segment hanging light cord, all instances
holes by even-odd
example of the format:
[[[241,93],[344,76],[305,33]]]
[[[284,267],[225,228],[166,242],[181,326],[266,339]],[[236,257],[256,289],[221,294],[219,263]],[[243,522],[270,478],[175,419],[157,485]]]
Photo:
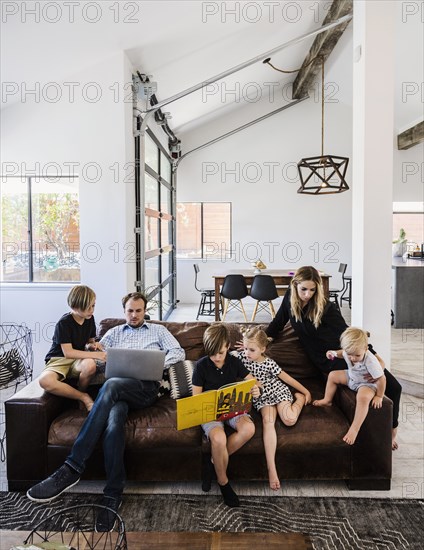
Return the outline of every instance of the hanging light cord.
[[[324,157],[324,56],[316,56],[309,61],[309,62],[298,69],[292,70],[286,70],[280,69],[274,66],[271,62],[271,58],[267,58],[262,62],[271,66],[275,70],[282,73],[286,74],[290,74],[298,72],[303,68],[305,68],[312,64],[314,61],[319,60],[321,61],[321,98],[321,113],[322,117],[321,124],[321,156]]]
[[[324,62],[325,64],[324,56],[316,56],[309,61],[309,62],[298,69],[292,70],[287,70],[279,69],[270,62],[271,57],[266,59],[262,62],[269,65],[275,70],[282,73],[287,74],[291,74],[299,71],[303,68],[307,67],[315,61],[320,59],[321,63],[321,158],[321,162],[323,165],[323,176],[325,181],[326,175],[326,162],[324,159],[324,119],[325,115],[324,108],[324,83],[325,79],[324,70]],[[327,186],[324,183],[323,186]]]
[[[316,60],[320,58],[320,56],[313,57],[306,65],[302,65],[302,67],[298,69],[292,70],[287,70],[279,69],[276,67],[270,62],[271,58],[268,58],[263,61],[264,64],[267,64],[271,66],[274,70],[287,74],[291,74],[297,72],[299,72],[302,68],[306,68]]]

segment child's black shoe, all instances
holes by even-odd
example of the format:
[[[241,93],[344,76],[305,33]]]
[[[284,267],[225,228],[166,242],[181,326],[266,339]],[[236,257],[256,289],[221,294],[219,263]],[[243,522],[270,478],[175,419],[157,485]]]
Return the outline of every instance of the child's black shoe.
[[[216,474],[214,466],[210,456],[205,457],[202,467],[202,491],[209,492],[211,488],[211,483],[213,479],[216,479]]]
[[[240,505],[239,499],[237,495],[233,489],[232,488],[229,482],[227,482],[227,484],[223,486],[219,485],[225,504],[230,507],[239,507]]]

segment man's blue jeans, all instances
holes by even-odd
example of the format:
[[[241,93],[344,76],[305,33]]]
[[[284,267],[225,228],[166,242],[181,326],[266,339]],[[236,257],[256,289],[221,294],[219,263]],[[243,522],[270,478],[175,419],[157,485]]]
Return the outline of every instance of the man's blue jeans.
[[[126,378],[112,378],[107,380],[101,389],[87,418],[84,423],[71,451],[65,462],[81,474],[84,470],[86,461],[91,455],[99,439],[103,436],[103,447],[107,480],[104,492],[106,496],[120,497],[124,488],[125,480],[124,455],[125,445],[125,424],[129,410],[136,409],[141,409],[151,406],[157,399],[159,383],[155,382],[138,380]]]

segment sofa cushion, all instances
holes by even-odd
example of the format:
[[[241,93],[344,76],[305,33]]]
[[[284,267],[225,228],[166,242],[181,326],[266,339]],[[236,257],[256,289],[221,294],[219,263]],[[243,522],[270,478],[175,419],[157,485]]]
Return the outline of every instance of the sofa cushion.
[[[201,439],[201,427],[196,427],[181,431],[176,430],[176,401],[168,397],[164,397],[157,400],[155,404],[144,409],[130,411],[125,427],[126,447],[130,449],[138,449],[164,447],[196,447],[200,445]],[[74,408],[66,411],[52,422],[48,436],[49,445],[72,447],[87,416],[84,411]]]
[[[191,360],[197,360],[205,354],[203,344],[203,333],[210,324],[206,322],[176,322],[154,321],[147,321],[152,323],[161,324],[166,327],[177,340],[186,353],[186,359]],[[98,337],[102,338],[108,330],[118,325],[125,323],[125,319],[113,318],[105,318],[100,322],[98,332]]]
[[[187,361],[180,362],[173,365],[168,369],[168,373],[170,386],[170,395],[172,399],[177,399],[190,396],[192,395],[192,376],[195,362],[186,360]]]
[[[299,380],[315,376],[321,376],[320,371],[314,366],[305,353],[289,321],[282,331],[267,348],[267,354],[278,363],[285,372]],[[149,322],[163,324],[175,337],[186,352],[186,359],[195,361],[205,354],[203,346],[203,335],[210,322],[173,322],[151,321]],[[256,326],[266,329],[269,324],[239,323],[226,323],[230,333],[230,343],[231,349],[235,349],[236,343],[243,338],[243,332],[249,328]],[[101,321],[99,328],[99,337],[103,336],[105,332],[114,326],[124,323],[124,319],[109,318]]]
[[[165,326],[177,340],[186,353],[186,359],[194,361],[205,355],[203,344],[203,335],[209,324],[208,322],[169,322],[151,321],[154,323],[159,323]]]
[[[125,319],[121,318],[105,318],[100,321],[98,328],[97,335],[100,340],[104,335],[105,335],[107,331],[114,327],[125,323]]]
[[[276,361],[279,366],[288,374],[296,379],[303,379],[312,377],[321,376],[320,371],[314,366],[305,353],[290,323],[287,323],[283,330],[267,348],[266,354]],[[236,343],[243,339],[243,332],[252,327],[258,327],[265,330],[269,324],[236,323],[226,323],[230,333],[230,345],[231,349],[235,349]]]
[[[318,449],[329,449],[339,447],[346,449],[349,455],[350,449],[342,439],[349,427],[349,423],[346,417],[336,405],[329,407],[316,407],[311,404],[304,407],[297,422],[294,426],[286,427],[278,417],[275,425],[278,438],[277,443],[277,449],[294,450],[301,451],[307,454]],[[260,413],[253,409],[252,414],[256,427],[255,433],[252,439],[236,452],[237,454],[264,453],[262,422]],[[315,378],[310,378],[303,381],[306,388],[311,392],[313,400],[322,398],[325,390],[325,381]],[[202,444],[204,452],[209,449],[209,443],[204,438]]]
[[[267,351],[270,357],[276,361],[285,372],[296,379],[303,379],[317,376],[322,377],[321,372],[312,363],[303,349],[300,342],[293,329],[289,321],[275,340],[268,346]]]

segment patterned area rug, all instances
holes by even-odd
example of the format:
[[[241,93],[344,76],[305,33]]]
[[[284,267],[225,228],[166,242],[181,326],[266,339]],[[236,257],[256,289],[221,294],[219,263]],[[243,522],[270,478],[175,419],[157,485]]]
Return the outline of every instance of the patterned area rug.
[[[423,548],[423,500],[393,500],[383,499],[276,497],[240,497],[241,508],[231,509],[224,505],[221,498],[216,496],[160,495],[125,495],[119,512],[125,523],[127,531],[230,531],[294,532],[309,534],[315,550],[342,549],[396,550],[403,549],[413,550]],[[7,530],[29,530],[46,517],[62,508],[79,504],[100,503],[101,495],[79,494],[65,494],[49,504],[39,504],[29,501],[22,493],[2,492],[0,496],[0,528]]]

